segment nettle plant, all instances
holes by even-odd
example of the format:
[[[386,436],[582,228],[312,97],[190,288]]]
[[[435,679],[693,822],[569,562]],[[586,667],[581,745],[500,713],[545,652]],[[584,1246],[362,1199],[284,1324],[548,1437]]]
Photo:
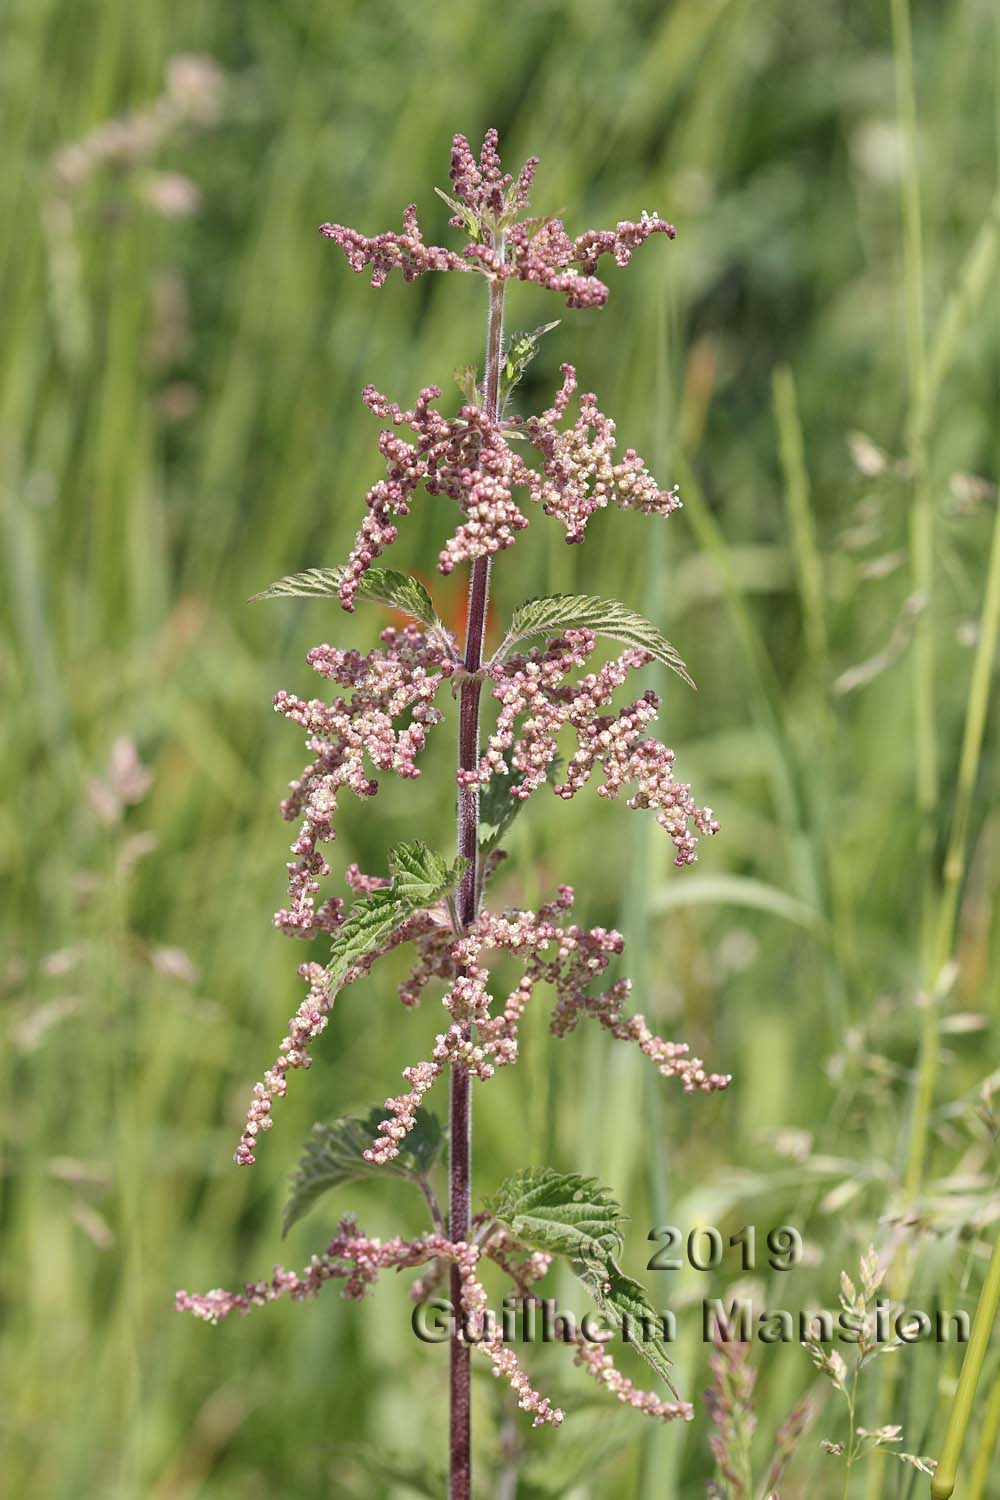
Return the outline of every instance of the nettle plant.
[[[568,543],[581,543],[590,517],[609,503],[664,518],[680,507],[676,490],[661,490],[633,449],[616,458],[615,427],[590,393],[581,396],[575,421],[567,415],[577,378],[569,364],[551,408],[527,418],[511,411],[511,396],[549,327],[503,336],[505,294],[511,280],[529,281],[562,295],[568,308],[601,307],[609,292],[595,270],[605,254],[623,268],[646,239],[675,232],[655,215],[570,239],[559,218],[524,218],[536,158],[513,177],[502,172],[495,129],[488,131],[478,161],[463,136],[453,138],[449,223],[469,236],[461,253],[424,243],[412,205],[403,214],[403,231],[372,237],[329,223],[321,229],[379,287],[394,268],[408,281],[433,270],[480,274],[489,295],[484,369],[457,372],[464,400],[453,417],[436,409],[442,391],[429,385],[406,411],[369,386],[363,401],[386,424],[378,438],[387,473],[366,495],[367,512],[346,566],[285,577],[258,597],[335,596],[349,612],[360,599],[390,606],[413,622],[381,631],[381,644],[366,655],[324,644],[308,652],[308,665],[336,687],[331,701],[278,692],[274,708],[306,732],[310,760],[281,805],[284,818],[300,823],[289,867],[289,900],[274,923],[294,939],[326,939],[331,956],[300,966],[308,990],[272,1065],[255,1087],[235,1161],[251,1165],[293,1070],[305,1068],[339,994],[403,944],[416,956],[398,995],[406,1008],[417,1007],[428,987],[442,988],[447,1021],[423,1060],[404,1070],[406,1088],[369,1115],[315,1127],[292,1185],[286,1229],[328,1188],[372,1171],[414,1179],[425,1195],[431,1227],[416,1239],[368,1237],[349,1216],[300,1277],[283,1269],[237,1293],[177,1294],[177,1305],[212,1323],[281,1297],[310,1298],[329,1280],[341,1280],[345,1297],[360,1299],[384,1269],[422,1268],[412,1294],[422,1300],[450,1281],[450,1494],[456,1500],[471,1493],[470,1362],[474,1348],[507,1381],[535,1425],[559,1425],[564,1413],[534,1387],[488,1306],[479,1263],[492,1261],[509,1277],[515,1296],[527,1299],[556,1256],[566,1257],[597,1304],[607,1336],[643,1324],[636,1346],[671,1391],[672,1400],[639,1389],[615,1367],[604,1340],[574,1339],[575,1360],[619,1400],[660,1421],[693,1416],[670,1384],[669,1360],[648,1295],[619,1265],[624,1215],[609,1191],[590,1178],[532,1165],[495,1188],[479,1213],[471,1213],[471,1088],[517,1060],[521,1018],[540,984],[555,991],[550,1030],[561,1038],[590,1016],[690,1093],[719,1091],[730,1081],[628,1012],[629,980],[600,984],[624,943],[617,931],[572,923],[573,890],[563,884],[539,910],[491,910],[483,901],[488,882],[504,855],[500,841],[522,805],[542,787],[570,800],[599,772],[599,794],[651,812],[675,846],[677,867],[694,862],[698,836],[715,834],[718,824],[674,775],[674,752],[647,733],[660,704],[651,690],[616,710],[611,701],[632,672],[661,661],[689,683],[685,663],[653,624],[618,601],[573,594],[531,599],[515,610],[498,650],[483,658],[491,564],[529,524],[517,491],[564,527]],[[345,871],[352,898],[320,897],[340,794],[376,795],[372,770],[413,778],[428,734],[444,718],[439,699],[458,697],[457,858],[450,863],[417,840],[390,850],[386,877]],[[420,489],[456,503],[462,519],[437,559],[440,573],[471,565],[465,648],[442,621],[419,580],[375,566]],[[422,1105],[443,1074],[451,1082],[448,1131]],[[448,1208],[439,1206],[430,1175],[448,1141]],[[501,999],[490,982],[495,965],[514,961],[521,977]],[[496,702],[494,728],[480,748],[480,706],[485,688]],[[620,655],[595,667],[590,661],[602,636],[624,645]],[[557,751],[576,740],[563,769]]]

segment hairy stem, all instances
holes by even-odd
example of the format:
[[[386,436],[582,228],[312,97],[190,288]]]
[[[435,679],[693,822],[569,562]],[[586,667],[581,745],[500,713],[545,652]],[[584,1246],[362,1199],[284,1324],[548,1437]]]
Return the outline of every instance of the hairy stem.
[[[449,1189],[449,1234],[452,1241],[467,1240],[470,1230],[471,1168],[471,1080],[466,1070],[456,1065],[451,1073]],[[449,1500],[471,1500],[470,1346],[459,1339],[454,1333],[450,1344],[450,1465]],[[464,931],[477,917],[478,789],[460,787],[457,807],[458,853],[466,862],[458,897],[458,918]],[[503,280],[491,282],[483,386],[483,410],[489,421],[498,422],[504,289]],[[482,663],[490,579],[490,557],[478,557],[472,568],[464,665],[468,674],[477,674]],[[479,718],[481,683],[477,676],[466,676],[461,685],[458,764],[461,769],[474,770],[479,760]],[[456,1315],[460,1308],[461,1284],[457,1267],[451,1267],[451,1302]],[[502,241],[497,247],[502,255]]]

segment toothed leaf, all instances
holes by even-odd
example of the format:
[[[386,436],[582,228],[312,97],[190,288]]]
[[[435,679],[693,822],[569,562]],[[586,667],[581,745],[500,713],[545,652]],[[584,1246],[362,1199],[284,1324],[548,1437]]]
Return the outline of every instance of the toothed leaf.
[[[401,844],[389,852],[388,860],[393,884],[358,901],[346,919],[333,935],[330,959],[327,970],[335,986],[339,986],[357,962],[387,939],[414,911],[440,901],[454,888],[461,876],[464,862],[458,861],[450,867],[420,841]]]
[[[608,1256],[620,1253],[622,1246],[622,1226],[626,1217],[620,1206],[595,1179],[574,1174],[561,1174],[551,1168],[526,1168],[506,1180],[487,1205],[489,1212],[527,1248],[563,1255],[573,1260],[596,1260],[602,1263]]]
[[[393,1161],[378,1165],[367,1162],[363,1155],[378,1135],[381,1121],[386,1117],[384,1108],[375,1107],[364,1116],[345,1117],[330,1123],[316,1123],[305,1142],[298,1166],[290,1179],[290,1192],[283,1219],[284,1234],[308,1212],[315,1202],[329,1190],[368,1175],[389,1175],[414,1181],[428,1173],[441,1153],[446,1138],[439,1118],[421,1106],[415,1111],[416,1123]]]
[[[513,796],[512,791],[524,780],[524,772],[511,771],[505,775],[497,774],[492,777],[480,794],[479,820],[479,848],[481,853],[488,854],[498,847],[504,835],[528,800]],[[557,755],[547,768],[546,778],[550,783],[557,778],[562,762]]]
[[[690,686],[695,687],[683,660],[675,648],[651,622],[619,601],[583,595],[554,595],[527,601],[514,612],[509,630],[496,655],[498,660],[506,657],[517,642],[536,635],[557,635],[569,629],[588,629],[595,633],[647,651],[654,659],[669,667]]]
[[[457,871],[452,871],[442,857],[432,851],[422,840],[402,843],[389,852],[389,868],[393,878],[392,895],[415,906],[425,905],[440,899],[453,885],[457,878]]]
[[[384,604],[405,614],[416,621],[447,636],[447,631],[437,615],[430,595],[422,583],[410,576],[390,569],[370,568],[360,582],[355,597],[362,600]],[[282,578],[251,598],[250,602],[285,597],[337,597],[345,569],[338,567],[329,569],[314,568]]]
[[[633,1278],[625,1274],[612,1258],[603,1264],[596,1262],[578,1263],[572,1267],[601,1310],[618,1331],[627,1330],[635,1348],[667,1386],[673,1395],[677,1396],[671,1373],[672,1364],[665,1339],[651,1332],[661,1323],[643,1286]]]
[[[595,1179],[571,1174],[561,1174],[549,1168],[529,1168],[508,1179],[487,1204],[488,1211],[526,1248],[564,1256],[610,1322],[619,1331],[627,1330],[637,1349],[676,1396],[670,1373],[671,1363],[664,1338],[651,1334],[660,1321],[642,1285],[622,1271],[616,1260],[622,1249],[622,1228],[626,1217],[619,1205]]]
[[[453,377],[468,405],[478,405],[480,401],[480,392],[477,379],[478,373],[476,366],[470,364],[465,366],[457,367],[453,372]]]
[[[502,380],[502,398],[506,398],[523,377],[525,371],[538,352],[539,344],[544,335],[558,327],[561,320],[556,320],[529,331],[520,331],[513,334],[507,342],[504,350],[501,376]]]
[[[463,221],[471,239],[477,242],[480,238],[480,226],[479,221],[473,211],[466,206],[461,204],[436,186],[434,190],[437,195],[449,208],[454,216],[460,217]]]

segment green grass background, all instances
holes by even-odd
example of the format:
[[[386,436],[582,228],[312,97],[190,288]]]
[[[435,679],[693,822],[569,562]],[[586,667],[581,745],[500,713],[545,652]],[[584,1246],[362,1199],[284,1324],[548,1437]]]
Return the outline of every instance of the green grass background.
[[[278,574],[344,560],[379,458],[359,390],[369,379],[399,402],[479,355],[485,313],[478,278],[438,277],[374,292],[315,231],[327,217],[376,233],[417,200],[429,240],[442,236],[449,136],[499,125],[508,164],[542,156],[533,203],[579,230],[654,209],[679,225],[676,245],[656,239],[619,273],[604,311],[566,314],[522,388],[522,411],[546,405],[566,358],[666,483],[680,479],[686,508],[666,524],[604,512],[575,550],[541,516],[495,569],[497,617],[528,595],[570,588],[622,597],[655,618],[687,658],[701,691],[664,681],[663,733],[724,828],[692,871],[671,870],[667,840],[621,805],[537,798],[513,832],[504,901],[542,900],[560,879],[577,885],[579,918],[623,927],[639,1008],[736,1080],[724,1097],[689,1099],[603,1033],[550,1042],[541,1012],[528,1026],[521,1065],[477,1093],[475,1177],[483,1192],[528,1161],[593,1172],[612,1185],[632,1216],[628,1268],[643,1268],[650,1225],[799,1226],[807,1264],[786,1276],[757,1273],[763,1306],[835,1305],[839,1272],[872,1242],[891,1251],[912,1306],[972,1307],[1000,1206],[979,1087],[996,1070],[998,821],[992,601],[984,616],[996,499],[997,419],[996,203],[1000,109],[996,13],[988,0],[914,2],[911,70],[905,1],[522,0],[417,6],[399,1],[8,0],[2,19],[0,438],[3,958],[2,1389],[3,1489],[15,1499],[228,1500],[441,1494],[447,1355],[416,1344],[402,1280],[388,1282],[365,1304],[278,1305],[214,1330],[171,1313],[173,1288],[205,1289],[305,1263],[347,1206],[373,1234],[421,1228],[420,1199],[390,1181],[344,1190],[279,1241],[284,1182],[310,1123],[395,1092],[400,1067],[426,1054],[436,1017],[399,1012],[391,969],[347,994],[249,1173],[231,1166],[243,1107],[300,997],[299,950],[272,930],[289,836],[275,805],[303,760],[298,735],[269,710],[275,689],[312,692],[303,652],[319,639],[365,644],[381,621],[370,605],[349,620],[324,603],[243,603]],[[524,1352],[533,1375],[572,1412],[560,1434],[526,1432],[521,1497],[697,1497],[711,1473],[697,1299],[731,1291],[739,1276],[732,1256],[718,1273],[649,1273],[656,1302],[679,1307],[678,1382],[699,1407],[692,1427],[657,1432],[605,1401],[556,1352]],[[214,128],[172,133],[151,163],[98,169],[59,215],[51,163],[62,148],[158,97],[169,57],[208,53],[226,74],[224,109]],[[387,845],[410,834],[449,848],[451,788],[447,726],[415,784],[386,784],[377,804],[345,803],[334,862],[381,870]],[[865,1373],[862,1420],[902,1422],[909,1451],[936,1452],[957,1367],[954,1350],[919,1347]],[[754,1350],[761,1474],[776,1425],[816,1377],[795,1345]],[[131,736],[154,776],[149,794],[109,827],[86,794],[118,736]],[[782,1496],[841,1495],[842,1470],[817,1444],[844,1434],[832,1394],[794,1459]],[[403,527],[392,565],[430,572],[448,518],[429,501]],[[480,1495],[492,1494],[503,1395],[486,1375],[475,1384]],[[185,174],[202,194],[194,216],[160,217],[142,197],[151,168]],[[928,1482],[900,1464],[870,1465],[849,1493],[908,1498]],[[551,296],[517,285],[509,298],[515,328],[558,315]],[[981,1472],[965,1493],[1000,1497],[989,1431],[974,1423]],[[861,473],[847,443],[860,430],[885,453],[879,473]],[[189,955],[187,978],[161,973],[163,947]]]

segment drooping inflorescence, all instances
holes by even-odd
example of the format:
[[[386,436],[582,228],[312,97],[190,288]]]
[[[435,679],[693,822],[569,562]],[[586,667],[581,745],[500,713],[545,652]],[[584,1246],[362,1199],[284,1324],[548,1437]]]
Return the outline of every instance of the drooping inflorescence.
[[[550,640],[545,647],[490,665],[488,671],[501,712],[477,770],[459,773],[460,783],[485,787],[497,773],[520,772],[520,780],[511,795],[523,800],[544,783],[559,751],[559,736],[565,728],[573,731],[577,744],[563,780],[553,784],[553,791],[565,800],[573,797],[599,767],[604,778],[598,794],[615,799],[623,788],[634,787],[628,807],[651,810],[674,842],[678,867],[694,862],[698,841],[689,824],[708,837],[719,829],[710,808],[698,808],[687,786],[673,780],[674,751],[643,733],[659,709],[659,697],[651,691],[616,713],[602,713],[630,670],[642,668],[653,659],[647,651],[633,647],[572,685],[565,680],[574,669],[585,665],[595,648],[595,633],[581,629]]]
[[[707,1072],[700,1058],[691,1056],[688,1044],[665,1041],[650,1031],[642,1015],[623,1016],[623,1006],[630,992],[630,982],[624,978],[594,996],[590,989],[624,948],[622,935],[610,928],[583,929],[563,921],[575,902],[572,887],[560,886],[558,897],[535,912],[516,910],[495,914],[483,909],[471,931],[446,942],[436,930],[415,934],[418,966],[401,987],[401,998],[411,1006],[433,977],[449,984],[442,1002],[451,1018],[447,1031],[437,1036],[431,1059],[404,1071],[411,1090],[386,1101],[387,1118],[367,1158],[381,1164],[394,1159],[414,1122],[417,1107],[449,1063],[459,1062],[476,1078],[485,1082],[498,1068],[517,1061],[520,1022],[537,986],[544,983],[556,993],[550,1029],[559,1038],[571,1033],[581,1015],[594,1015],[617,1040],[634,1041],[666,1077],[678,1077],[685,1091],[711,1093],[727,1087],[730,1076]],[[495,1012],[486,957],[507,953],[521,960],[522,975]]]
[[[323,1254],[314,1255],[301,1276],[277,1265],[270,1280],[246,1283],[239,1292],[214,1289],[202,1295],[180,1290],[175,1295],[175,1307],[215,1326],[237,1311],[243,1315],[286,1296],[295,1301],[311,1300],[331,1281],[342,1281],[342,1295],[349,1300],[362,1301],[383,1270],[400,1271],[430,1265],[431,1272],[410,1287],[415,1300],[422,1300],[439,1281],[441,1266],[454,1263],[459,1273],[460,1307],[455,1310],[457,1338],[470,1344],[490,1361],[495,1375],[508,1381],[520,1408],[530,1415],[534,1426],[563,1424],[564,1411],[535,1389],[503,1335],[502,1326],[489,1307],[487,1294],[478,1274],[479,1262],[489,1259],[509,1274],[525,1304],[532,1299],[532,1287],[548,1270],[552,1257],[541,1253],[512,1259],[517,1250],[504,1228],[488,1226],[477,1242],[453,1241],[438,1232],[407,1240],[397,1236],[386,1241],[363,1234],[351,1216],[345,1216]],[[639,1389],[617,1369],[606,1347],[607,1334],[593,1340],[577,1335],[568,1341],[575,1349],[574,1360],[621,1401],[658,1421],[691,1420],[690,1403],[666,1401]]]
[[[599,795],[652,813],[674,844],[676,866],[687,866],[719,824],[674,775],[675,752],[648,733],[661,704],[650,689],[616,707],[629,675],[657,659],[680,663],[652,625],[612,601],[570,598],[599,609],[574,620],[550,611],[545,643],[510,654],[533,630],[517,627],[494,655],[459,649],[420,582],[375,566],[421,491],[457,506],[456,527],[437,555],[442,575],[468,562],[480,581],[480,631],[485,618],[488,560],[512,548],[535,506],[561,525],[568,543],[581,544],[593,516],[610,505],[658,518],[680,506],[676,488],[661,489],[635,450],[617,451],[615,425],[588,392],[569,415],[578,380],[569,363],[551,407],[532,417],[509,414],[511,392],[549,325],[502,346],[503,288],[517,280],[559,293],[568,308],[602,307],[609,290],[597,273],[604,256],[623,268],[646,239],[675,230],[653,213],[571,238],[559,217],[525,217],[538,159],[530,158],[516,176],[503,172],[493,129],[476,157],[461,134],[452,140],[450,225],[467,236],[460,251],[425,243],[413,204],[404,209],[402,229],[370,236],[338,224],[320,226],[376,288],[396,269],[407,282],[434,270],[479,274],[490,284],[491,339],[481,387],[472,369],[458,380],[465,398],[451,417],[439,409],[441,387],[428,384],[406,410],[368,384],[364,404],[384,423],[377,442],[386,473],[367,490],[365,513],[346,567],[283,579],[270,593],[336,594],[344,610],[373,597],[407,613],[415,623],[383,630],[380,646],[366,654],[324,644],[308,652],[307,663],[332,686],[332,696],[305,699],[281,690],[273,707],[305,733],[309,760],[280,807],[299,826],[288,867],[288,901],[273,920],[287,936],[330,944],[329,963],[312,957],[298,969],[308,988],[270,1067],[254,1087],[235,1161],[249,1166],[293,1070],[306,1069],[340,991],[368,975],[385,955],[409,944],[414,956],[398,996],[410,1012],[435,988],[446,1015],[423,1059],[404,1070],[405,1089],[374,1112],[357,1149],[359,1170],[400,1164],[413,1146],[425,1095],[444,1074],[483,1081],[518,1059],[523,1015],[540,988],[552,992],[551,1032],[565,1038],[589,1015],[618,1040],[631,1042],[687,1093],[715,1093],[731,1081],[628,1011],[630,980],[606,973],[624,949],[619,931],[569,921],[575,895],[568,885],[536,910],[482,907],[482,890],[504,856],[495,839],[477,843],[476,796],[507,790],[498,829],[544,784],[568,801],[597,774]],[[422,1180],[435,1231],[415,1240],[368,1238],[349,1217],[301,1277],[283,1270],[236,1293],[177,1294],[177,1306],[213,1323],[286,1295],[301,1301],[338,1279],[347,1297],[361,1298],[381,1271],[423,1268],[412,1293],[422,1299],[451,1277],[452,1297],[465,1325],[457,1340],[474,1342],[538,1426],[561,1424],[563,1412],[534,1389],[489,1310],[478,1264],[491,1259],[527,1301],[552,1260],[550,1243],[534,1244],[487,1211],[463,1222],[449,1235],[426,1179]],[[401,845],[390,854],[390,877],[365,875],[352,863],[344,874],[352,896],[321,895],[340,794],[374,797],[380,772],[415,779],[429,729],[440,723],[457,693],[461,700],[461,768],[457,773],[461,858],[450,868],[423,845]],[[640,1390],[617,1370],[605,1344],[573,1337],[576,1363],[623,1403],[657,1420],[691,1419],[692,1407]],[[620,1238],[615,1226],[580,1258],[599,1303],[621,1275],[610,1256]],[[495,720],[479,751],[479,701],[483,688]],[[619,655],[594,664],[599,634],[624,643]],[[596,1215],[611,1210],[597,1187]]]
[[[297,857],[289,866],[289,906],[275,914],[274,924],[291,936],[308,938],[337,929],[343,905],[339,898],[315,908],[319,880],[331,872],[319,846],[334,839],[333,819],[342,787],[363,798],[375,796],[379,783],[369,774],[368,765],[410,779],[420,775],[415,759],[425,746],[427,730],[442,719],[434,702],[439,686],[455,669],[438,642],[412,625],[402,630],[388,629],[382,632],[383,648],[364,655],[321,645],[308,652],[307,662],[321,676],[350,691],[327,704],[319,699],[303,700],[282,690],[274,697],[274,710],[307,731],[307,746],[314,757],[292,784],[280,810],[287,820],[302,819],[299,835],[290,850]],[[401,729],[394,726],[405,714],[408,721]]]

